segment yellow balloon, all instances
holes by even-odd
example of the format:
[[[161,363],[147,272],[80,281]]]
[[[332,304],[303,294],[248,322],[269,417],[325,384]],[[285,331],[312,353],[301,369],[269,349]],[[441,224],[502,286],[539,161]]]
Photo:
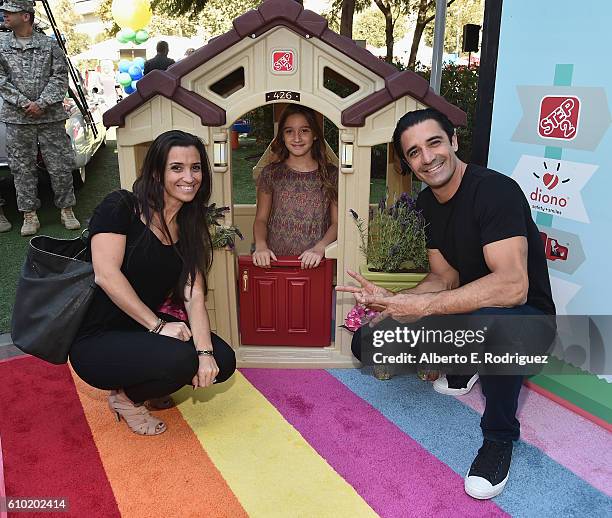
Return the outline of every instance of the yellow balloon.
[[[134,30],[142,29],[149,24],[152,14],[149,0],[113,0],[111,11],[114,19],[118,26],[123,29],[130,28]]]

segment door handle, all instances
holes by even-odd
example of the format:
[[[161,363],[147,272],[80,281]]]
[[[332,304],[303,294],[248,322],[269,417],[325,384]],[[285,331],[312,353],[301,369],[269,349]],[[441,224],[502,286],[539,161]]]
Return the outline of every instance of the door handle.
[[[242,275],[242,291],[244,292],[248,292],[248,281],[249,279],[248,270],[243,270]]]

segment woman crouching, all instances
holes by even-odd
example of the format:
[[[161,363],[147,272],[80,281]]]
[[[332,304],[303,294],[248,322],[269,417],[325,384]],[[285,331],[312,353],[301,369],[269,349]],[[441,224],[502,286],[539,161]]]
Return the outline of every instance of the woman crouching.
[[[168,408],[172,403],[169,395],[185,385],[202,388],[227,380],[235,370],[235,355],[230,346],[211,331],[205,303],[206,277],[212,262],[212,245],[206,222],[206,212],[211,190],[211,176],[204,144],[195,136],[179,131],[169,131],[157,137],[147,152],[141,175],[133,185],[133,193],[123,190],[110,193],[95,210],[89,225],[90,248],[97,287],[94,298],[70,352],[70,360],[76,373],[87,383],[97,388],[111,391],[108,401],[118,420],[122,417],[133,432],[143,435],[156,435],[166,431],[166,424],[149,414],[144,402],[155,408]],[[171,293],[176,300],[184,302],[189,324],[155,312]]]

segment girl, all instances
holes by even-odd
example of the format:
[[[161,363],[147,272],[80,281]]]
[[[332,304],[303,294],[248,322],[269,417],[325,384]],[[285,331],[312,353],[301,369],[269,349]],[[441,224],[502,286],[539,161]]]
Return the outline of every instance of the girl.
[[[196,389],[227,380],[235,370],[235,356],[229,345],[210,331],[209,320],[205,306],[206,276],[212,261],[212,246],[206,223],[205,213],[211,190],[211,179],[204,145],[198,137],[179,131],[169,131],[156,138],[146,155],[141,175],[134,184],[132,192],[116,191],[108,195],[95,210],[89,225],[91,255],[97,287],[93,300],[70,353],[70,360],[76,372],[84,381],[97,388],[111,391],[108,404],[119,420],[122,416],[133,432],[144,435],[158,435],[166,430],[166,424],[149,414],[143,402],[169,395],[188,383]],[[172,291],[184,301],[189,322],[167,322],[154,312]]]
[[[336,240],[338,216],[337,195],[337,168],[326,160],[324,137],[313,110],[297,105],[290,105],[282,112],[279,122],[277,135],[272,142],[271,149],[277,160],[263,168],[257,183],[257,209],[254,225],[255,251],[253,255],[253,264],[269,269],[272,260],[277,260],[276,255],[299,255],[302,268],[316,268],[324,256],[325,247]]]

